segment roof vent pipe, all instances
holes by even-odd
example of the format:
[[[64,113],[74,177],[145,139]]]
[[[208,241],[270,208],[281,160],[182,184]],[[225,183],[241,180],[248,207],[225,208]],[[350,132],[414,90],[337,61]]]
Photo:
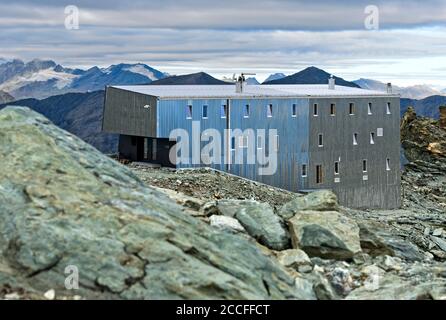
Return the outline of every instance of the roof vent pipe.
[[[331,75],[328,82],[329,88],[331,90],[335,90],[335,80],[333,76],[334,75]]]
[[[393,93],[392,84],[391,83],[387,83],[387,92],[388,94],[392,94]]]

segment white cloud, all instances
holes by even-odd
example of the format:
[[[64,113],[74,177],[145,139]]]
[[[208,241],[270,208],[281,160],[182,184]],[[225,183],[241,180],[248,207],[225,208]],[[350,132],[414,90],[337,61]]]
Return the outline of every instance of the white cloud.
[[[220,2],[199,0],[173,1],[71,1],[80,7],[80,30],[69,31],[64,28],[64,11],[59,1],[17,1],[12,5],[0,0],[0,35],[1,57],[22,59],[49,58],[68,66],[106,66],[113,63],[128,62],[143,62],[173,74],[199,71],[203,70],[218,75],[229,74],[240,71],[252,71],[258,73],[257,78],[261,79],[274,72],[292,73],[310,65],[316,65],[350,79],[362,77],[372,77],[408,85],[418,83],[433,83],[446,86],[446,80],[442,80],[446,63],[446,10],[444,1],[377,1],[381,14],[381,29],[377,31],[368,31],[363,28],[364,8],[370,1],[320,1],[311,3],[300,1],[229,1]]]

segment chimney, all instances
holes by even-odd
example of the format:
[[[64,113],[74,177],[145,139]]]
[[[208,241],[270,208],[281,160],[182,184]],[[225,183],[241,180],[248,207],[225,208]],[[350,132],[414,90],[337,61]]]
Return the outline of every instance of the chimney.
[[[392,84],[391,83],[387,83],[387,92],[388,94],[392,94],[393,92]]]
[[[440,117],[439,124],[440,128],[445,129],[446,131],[446,106],[441,106],[439,107],[440,113]]]
[[[243,91],[244,83],[245,79],[244,76],[239,76],[236,82],[236,93],[242,93]]]
[[[329,79],[329,83],[328,81],[329,86],[329,90],[335,90],[335,78],[334,80],[333,75],[331,75]]]

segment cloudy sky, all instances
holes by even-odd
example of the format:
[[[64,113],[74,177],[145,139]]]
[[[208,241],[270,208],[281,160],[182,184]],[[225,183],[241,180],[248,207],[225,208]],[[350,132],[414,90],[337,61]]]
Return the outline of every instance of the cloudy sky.
[[[19,58],[27,61],[34,58],[51,59],[65,66],[78,67],[103,66],[123,62],[142,62],[172,74],[206,71],[218,77],[244,71],[256,73],[259,80],[271,73],[278,72],[290,74],[309,66],[314,65],[350,80],[362,77],[376,79],[401,85],[427,84],[446,89],[446,0],[394,0],[379,1],[371,0],[324,1],[276,0],[228,0],[222,1],[200,0],[165,0],[133,1],[112,0],[80,1],[70,0],[8,1],[0,0],[0,58]],[[79,10],[79,30],[70,30],[65,27],[66,14],[65,7],[74,4]],[[379,25],[377,30],[365,27],[378,20],[370,20],[370,11],[365,12],[368,5],[375,5],[379,10]]]

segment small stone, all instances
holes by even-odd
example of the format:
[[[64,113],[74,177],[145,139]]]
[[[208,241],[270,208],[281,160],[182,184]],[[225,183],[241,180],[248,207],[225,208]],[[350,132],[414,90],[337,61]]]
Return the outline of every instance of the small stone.
[[[324,273],[325,269],[322,267],[318,265],[315,265],[313,269],[315,272]]]
[[[290,267],[296,269],[296,270],[300,267],[298,266],[307,265],[311,265],[312,264],[310,259],[307,254],[303,251],[299,249],[287,249],[289,250],[285,250],[278,252],[278,259],[279,263],[280,263],[286,267]]]
[[[397,271],[401,271],[402,270],[402,266],[398,261],[399,259],[389,256],[384,256],[380,265],[384,270],[389,271],[393,270]]]
[[[319,190],[308,194],[303,196],[299,196],[284,205],[279,209],[278,214],[280,216],[284,219],[289,219],[299,212],[307,210],[314,211],[337,211],[339,207],[338,204],[336,195],[332,191],[326,190]]]
[[[56,295],[55,292],[55,290],[53,289],[52,289],[48,290],[48,291],[44,293],[44,297],[49,300],[54,300]]]
[[[437,236],[437,237],[442,235],[443,231],[443,230],[442,228],[438,228],[434,230],[432,234],[433,236]]]
[[[433,242],[442,250],[445,252],[446,252],[446,241],[440,238],[433,236],[430,237]]]
[[[433,260],[434,256],[433,254],[429,252],[425,252],[424,255],[425,255],[425,259],[429,261],[432,260]]]
[[[317,256],[324,259],[347,260],[352,259],[355,254],[361,252],[359,228],[355,221],[348,217],[335,211],[301,211],[288,221],[293,248],[298,248],[304,251],[311,257]]]
[[[310,265],[302,265],[298,267],[298,272],[303,273],[309,273],[313,271],[313,267]]]
[[[352,291],[353,280],[348,269],[341,268],[339,267],[334,268],[329,274],[330,279],[333,286],[338,293],[342,295],[346,295]]]
[[[20,298],[19,294],[15,292],[7,294],[5,294],[4,298],[7,300],[19,300]]]
[[[210,222],[210,225],[220,230],[234,232],[242,232],[246,233],[246,231],[244,228],[237,219],[230,217],[217,215],[213,215],[209,218]]]
[[[430,228],[429,227],[425,227],[424,232],[423,231],[424,236],[429,236],[430,234]]]

